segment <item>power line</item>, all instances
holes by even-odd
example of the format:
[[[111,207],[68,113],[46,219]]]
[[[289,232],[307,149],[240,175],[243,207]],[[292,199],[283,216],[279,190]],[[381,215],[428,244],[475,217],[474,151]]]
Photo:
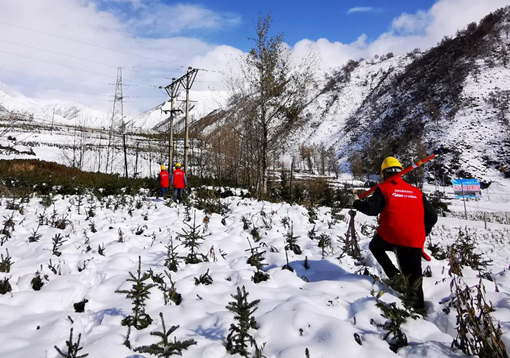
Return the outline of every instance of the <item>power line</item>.
[[[177,67],[187,68],[187,66],[183,66],[178,64],[171,63],[157,59],[152,58],[145,56],[135,54],[120,50],[115,49],[100,45],[95,44],[88,42],[75,39],[54,34],[22,26],[4,22],[5,21],[0,21],[0,25],[1,24],[18,28],[25,30],[34,32],[67,40],[88,45],[91,46],[108,50],[128,55],[145,59],[166,64]]]
[[[189,67],[183,65],[172,63],[149,57],[135,54],[125,51],[119,50],[104,46],[95,44],[88,42],[75,39],[54,34],[22,26],[9,23],[0,20],[0,24],[1,24],[18,28],[25,30],[34,32],[66,40],[84,44],[95,47],[132,56],[149,60],[170,65],[172,66],[179,67],[187,69]],[[203,71],[221,73],[220,71],[211,70],[199,68],[196,69]]]
[[[16,42],[3,39],[0,39],[0,41],[12,44],[23,47],[34,49],[36,50],[54,54],[68,57],[88,62],[102,65],[115,68],[121,67],[123,66],[119,66],[106,63],[87,59],[72,55],[62,53],[54,51],[44,49],[32,46],[21,44]],[[137,70],[130,68],[123,67],[123,68],[133,72],[139,73],[152,76],[157,76],[159,77],[160,75],[153,74],[146,72]],[[164,77],[163,78],[169,79],[171,78]]]
[[[4,71],[8,72],[17,73],[25,75],[43,77],[51,78],[61,80],[77,82],[75,78],[64,77],[60,76],[54,76],[42,74],[26,72],[22,71],[11,70],[3,68],[0,68],[0,73]],[[89,81],[80,81],[81,84],[85,83],[96,84],[104,85],[108,85],[109,84],[103,82]]]
[[[80,71],[91,73],[112,78],[113,76],[106,74],[88,70],[84,69],[77,68],[72,66],[65,65],[50,61],[40,59],[28,56],[18,54],[6,51],[0,50],[1,53],[4,53],[29,59],[42,62],[51,64],[68,68],[75,70]],[[152,87],[159,87],[150,84],[136,81],[132,80],[127,80],[130,82]]]

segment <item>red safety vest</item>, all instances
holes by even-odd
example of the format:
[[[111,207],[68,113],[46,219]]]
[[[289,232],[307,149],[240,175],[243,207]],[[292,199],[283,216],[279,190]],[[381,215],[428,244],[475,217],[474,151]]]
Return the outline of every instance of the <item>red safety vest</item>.
[[[178,189],[184,189],[185,187],[185,174],[183,170],[181,169],[176,169],[173,173],[173,188]]]
[[[424,219],[423,194],[419,189],[405,182],[400,177],[385,183],[380,184],[379,187],[385,199],[385,205],[380,215],[379,220],[380,225],[377,230],[380,236],[386,241],[393,244],[408,247],[423,248],[426,239]]]
[[[159,175],[160,181],[160,187],[164,188],[168,188],[170,180],[169,179],[169,175],[168,171],[164,170],[162,170]]]

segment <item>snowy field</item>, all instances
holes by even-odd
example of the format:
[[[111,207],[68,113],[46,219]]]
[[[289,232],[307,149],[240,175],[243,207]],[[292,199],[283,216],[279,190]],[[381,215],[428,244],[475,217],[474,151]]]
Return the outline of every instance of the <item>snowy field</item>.
[[[174,324],[180,326],[171,336],[179,340],[192,339],[198,343],[182,353],[184,357],[222,358],[230,357],[225,348],[225,340],[235,316],[226,307],[238,287],[245,286],[249,301],[261,300],[254,314],[258,326],[251,333],[267,358],[305,358],[306,347],[311,358],[356,357],[463,357],[463,352],[450,348],[456,333],[455,310],[448,315],[442,311],[451,294],[447,260],[423,261],[423,269],[430,265],[432,276],[424,278],[424,290],[428,316],[409,320],[401,326],[410,344],[394,354],[383,337],[387,332],[373,323],[385,323],[376,299],[403,307],[398,293],[362,272],[366,270],[383,278],[381,270],[368,250],[375,218],[357,214],[356,220],[364,266],[345,254],[340,260],[348,219],[347,210],[342,210],[343,219],[334,220],[330,208],[317,208],[314,223],[307,208],[232,197],[221,199],[227,208],[225,215],[211,214],[207,218],[203,211],[192,209],[190,213],[204,238],[198,251],[207,257],[208,262],[185,265],[181,258],[177,272],[171,272],[164,266],[171,238],[182,258],[188,254],[179,235],[191,231],[184,206],[173,204],[169,206],[162,200],[141,195],[136,197],[115,197],[98,200],[91,197],[54,197],[54,203],[45,208],[37,196],[24,203],[6,198],[1,199],[0,211],[4,228],[12,234],[0,248],[3,262],[10,255],[10,272],[0,273],[0,279],[8,278],[13,291],[0,295],[0,357],[59,357],[55,345],[64,351],[71,327],[74,332],[74,341],[81,332],[80,353],[95,357],[155,357],[123,346],[128,330],[120,322],[132,312],[132,301],[116,290],[130,290],[129,271],[136,275],[139,256],[143,273],[152,270],[155,275],[162,274],[168,287],[172,284],[164,271],[169,272],[182,301],[178,306],[170,300],[166,305],[162,290],[151,288],[145,311],[154,319],[146,329],[130,331],[131,348],[157,343],[159,339],[149,333],[162,330],[159,312],[163,313],[167,329]],[[483,278],[487,298],[495,308],[492,317],[502,327],[504,344],[510,348],[510,284],[508,239],[510,226],[504,223],[463,220],[463,202],[452,198],[450,207],[458,213],[457,217],[440,217],[429,239],[445,248],[457,239],[460,229],[476,240],[476,251],[493,261],[488,268],[492,281]],[[258,283],[252,281],[256,268],[248,264],[250,244],[263,250],[269,280]],[[510,203],[493,194],[490,201],[467,202],[471,211],[483,209],[510,213]],[[287,251],[292,272],[281,268],[286,264],[285,241],[290,225],[303,254]],[[330,236],[332,244],[324,252],[310,236],[311,230]],[[479,282],[478,273],[467,267],[463,267],[464,281],[471,286]],[[210,285],[195,284],[195,279],[208,272],[213,281]],[[33,290],[32,279],[39,275],[45,285],[38,291]],[[74,304],[88,299],[83,312],[75,312]],[[254,243],[251,230],[257,226],[261,239]],[[54,239],[59,234],[66,242],[54,249]],[[249,221],[247,230],[243,226],[243,217]],[[355,334],[361,338],[361,346],[354,338]],[[305,269],[305,256],[309,267]]]

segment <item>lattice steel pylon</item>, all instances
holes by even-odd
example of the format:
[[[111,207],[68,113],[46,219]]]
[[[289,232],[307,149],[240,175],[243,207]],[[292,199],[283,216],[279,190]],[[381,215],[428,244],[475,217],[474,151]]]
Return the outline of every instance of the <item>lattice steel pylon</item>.
[[[112,172],[113,168],[115,147],[121,142],[118,141],[119,135],[123,135],[125,132],[125,126],[123,112],[123,103],[122,80],[122,68],[118,67],[117,78],[115,92],[113,103],[113,108],[110,127],[109,132],[107,153],[106,172]]]

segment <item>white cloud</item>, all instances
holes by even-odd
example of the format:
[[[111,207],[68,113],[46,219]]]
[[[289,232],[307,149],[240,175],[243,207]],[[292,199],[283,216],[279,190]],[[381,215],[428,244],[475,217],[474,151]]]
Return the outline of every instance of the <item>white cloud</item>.
[[[402,36],[417,35],[423,35],[428,27],[432,22],[434,18],[430,13],[419,10],[416,14],[410,14],[404,13],[400,16],[393,20],[391,27],[393,34]]]
[[[476,22],[492,11],[510,4],[510,0],[439,0],[427,11],[418,11],[414,14],[405,13],[394,19],[389,30],[381,35],[375,40],[371,42],[366,42],[366,36],[362,35],[353,43],[332,42],[327,39],[320,39],[315,42],[307,40],[300,41],[294,47],[293,51],[303,52],[305,46],[315,46],[321,51],[322,67],[341,66],[349,59],[370,58],[377,54],[384,54],[391,52],[398,54],[409,52],[416,48],[426,49],[437,44],[443,37],[455,35],[456,31],[465,27],[471,22]]]
[[[111,98],[115,89],[117,67],[123,67],[124,94],[126,98],[125,110],[127,115],[154,107],[169,96],[157,86],[170,84],[172,77],[180,77],[189,65],[210,69],[220,69],[221,53],[233,53],[239,50],[224,46],[216,47],[196,38],[189,38],[176,36],[150,37],[137,36],[128,23],[89,0],[24,0],[21,7],[18,0],[0,0],[0,81],[30,97],[39,98],[55,98],[79,102],[96,109],[107,111],[112,107]],[[190,7],[176,7],[183,14],[189,12],[188,17],[172,29],[176,32],[195,20],[200,22],[202,27],[215,28],[221,19],[221,15],[215,16],[213,12],[204,8],[195,11]],[[197,78],[196,88],[221,85],[218,73],[202,71]],[[128,6],[148,5],[148,1],[126,0]],[[154,15],[154,21],[163,26],[162,22],[166,13]],[[161,7],[167,12],[169,7]]]
[[[239,15],[232,13],[221,13],[215,12],[203,6],[197,5],[183,4],[167,5],[159,0],[151,0],[146,2],[139,6],[133,6],[132,12],[128,13],[130,17],[127,22],[129,27],[138,33],[143,33],[147,35],[172,36],[190,30],[216,30],[234,26],[240,23],[241,19]]]
[[[241,18],[237,15],[217,13],[203,6],[179,5],[164,5],[161,0],[29,0],[0,0],[0,80],[29,97],[52,98],[75,101],[100,110],[108,110],[112,107],[111,98],[114,92],[114,85],[118,66],[123,67],[124,94],[126,98],[125,110],[128,114],[149,109],[168,98],[167,94],[156,87],[171,83],[171,78],[183,76],[188,65],[208,70],[199,72],[193,89],[204,91],[211,88],[222,89],[223,72],[233,71],[242,51],[226,45],[217,46],[196,38],[176,36],[186,30],[201,31],[213,31],[224,26],[235,26]],[[509,4],[510,0],[439,0],[427,11],[419,11],[413,14],[405,13],[394,19],[389,30],[370,42],[362,32],[353,43],[343,43],[324,38],[314,41],[303,39],[292,47],[293,57],[299,59],[311,50],[319,50],[323,67],[341,66],[349,59],[369,58],[376,54],[403,53],[419,47],[423,50],[434,45],[446,35],[454,35],[457,30],[499,8]],[[120,13],[122,7],[129,9]]]
[[[347,15],[348,14],[363,12],[377,12],[382,10],[380,8],[368,7],[353,7],[355,8],[351,8],[347,11]]]

